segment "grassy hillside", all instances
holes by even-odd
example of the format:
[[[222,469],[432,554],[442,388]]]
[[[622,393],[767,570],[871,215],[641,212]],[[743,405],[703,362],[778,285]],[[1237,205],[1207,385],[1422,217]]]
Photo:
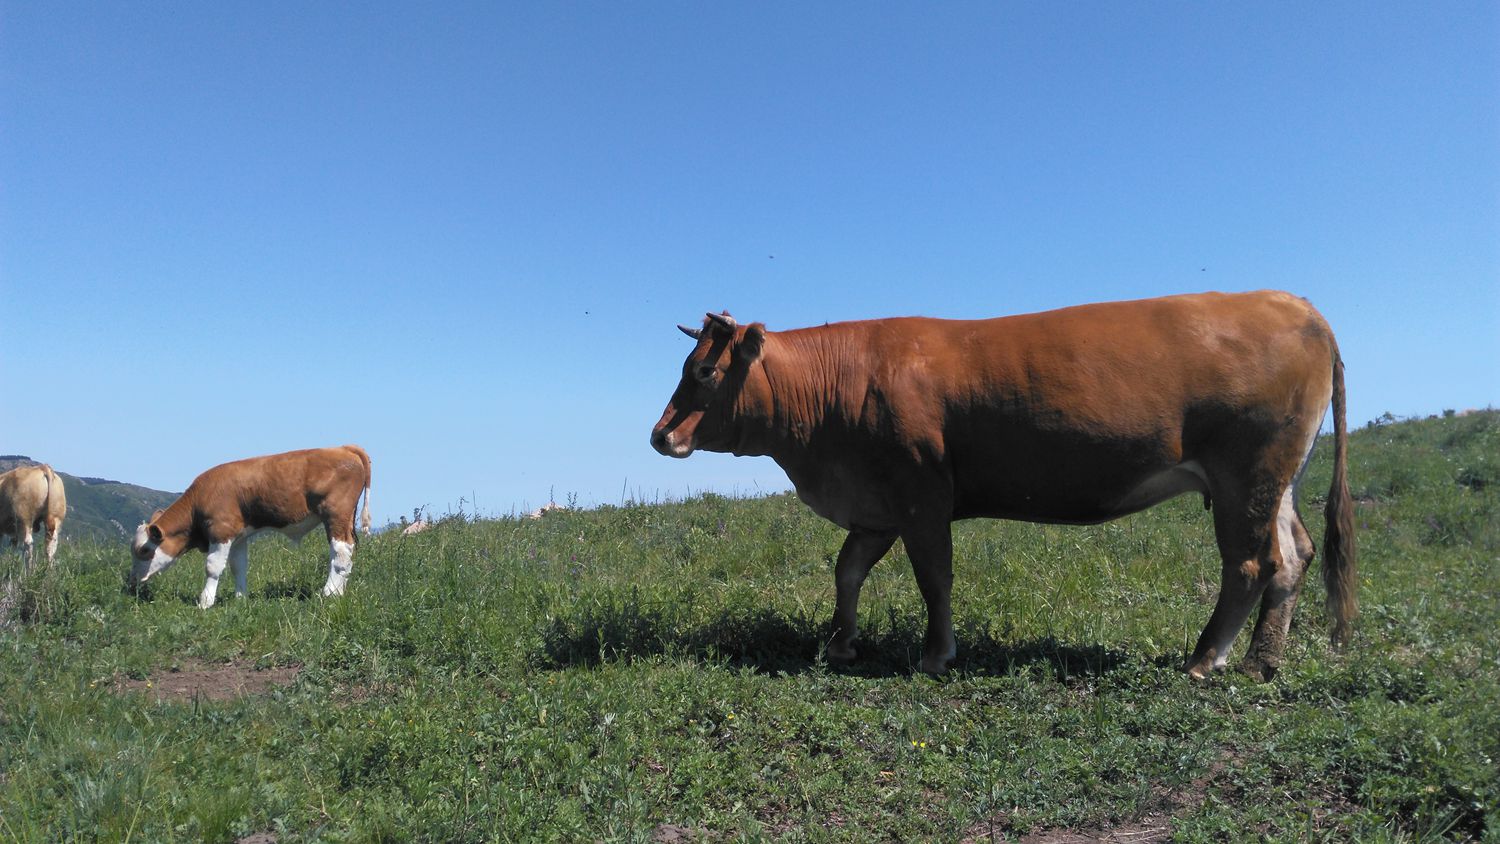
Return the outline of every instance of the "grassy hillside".
[[[69,507],[62,531],[64,541],[86,538],[102,541],[127,539],[141,522],[145,521],[154,510],[165,507],[178,497],[178,493],[168,493],[131,484],[95,478],[81,478],[54,468],[63,479]],[[34,465],[36,461],[18,455],[0,456],[0,473],[24,465]]]
[[[959,662],[940,680],[911,673],[921,649],[922,605],[900,547],[872,573],[862,605],[863,657],[852,671],[832,671],[819,657],[833,603],[832,560],[842,536],[791,497],[693,500],[473,523],[454,518],[412,538],[386,534],[360,543],[348,596],[318,599],[328,553],[318,534],[297,548],[273,539],[251,547],[251,598],[197,611],[203,558],[192,554],[138,597],[121,588],[127,557],[121,544],[65,544],[59,565],[20,584],[0,639],[0,840],[311,841],[1059,840],[1063,830],[1133,841],[1495,839],[1500,833],[1500,511],[1500,416],[1493,412],[1361,429],[1353,435],[1351,475],[1359,506],[1362,614],[1347,652],[1328,649],[1320,583],[1310,577],[1281,675],[1264,685],[1233,674],[1196,684],[1177,670],[1212,607],[1219,572],[1207,515],[1194,496],[1109,525],[1081,528],[972,521],[956,530]],[[1303,490],[1315,540],[1328,474],[1326,443]]]

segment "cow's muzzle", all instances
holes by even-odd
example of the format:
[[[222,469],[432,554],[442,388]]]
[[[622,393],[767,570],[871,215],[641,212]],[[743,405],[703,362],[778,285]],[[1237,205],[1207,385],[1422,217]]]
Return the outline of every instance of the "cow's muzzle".
[[[676,431],[669,431],[663,428],[657,428],[651,432],[651,445],[659,453],[665,456],[677,458],[686,458],[695,450],[690,442],[680,442]]]

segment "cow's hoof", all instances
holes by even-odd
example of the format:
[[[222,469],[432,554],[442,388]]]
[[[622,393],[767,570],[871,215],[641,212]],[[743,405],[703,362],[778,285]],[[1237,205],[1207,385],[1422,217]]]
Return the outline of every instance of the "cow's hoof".
[[[1227,667],[1225,661],[1219,658],[1215,650],[1209,647],[1205,652],[1191,656],[1182,669],[1193,679],[1201,682],[1208,679],[1216,674],[1223,673]]]
[[[1190,663],[1184,666],[1184,670],[1190,678],[1196,681],[1207,681],[1222,669],[1214,664],[1212,658]]]
[[[1265,659],[1257,659],[1247,658],[1238,665],[1239,671],[1256,682],[1268,682],[1274,678],[1278,670],[1278,666]]]
[[[851,663],[857,658],[857,650],[851,645],[847,643],[830,643],[826,650],[826,657],[830,663],[844,665]]]
[[[924,656],[919,665],[919,668],[923,673],[934,676],[940,676],[947,673],[948,669],[948,665],[952,657],[946,656],[938,658]]]

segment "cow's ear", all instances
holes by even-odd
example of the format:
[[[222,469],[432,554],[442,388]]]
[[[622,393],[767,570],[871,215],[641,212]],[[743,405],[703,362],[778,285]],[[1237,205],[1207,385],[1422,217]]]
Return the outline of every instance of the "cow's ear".
[[[744,362],[749,363],[759,359],[763,351],[765,339],[765,328],[763,323],[756,322],[747,326],[736,347],[736,356]]]
[[[163,534],[158,525],[153,523],[148,526],[148,535],[153,543],[160,544],[163,538]]]
[[[157,521],[165,511],[162,509],[156,509],[152,514],[148,520],[147,519],[148,523],[153,523]]]

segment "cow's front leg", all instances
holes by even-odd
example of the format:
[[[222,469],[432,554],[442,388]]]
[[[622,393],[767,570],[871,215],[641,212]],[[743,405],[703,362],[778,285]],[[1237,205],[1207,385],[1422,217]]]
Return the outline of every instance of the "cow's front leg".
[[[894,543],[896,536],[871,533],[856,528],[850,531],[839,553],[835,567],[836,603],[832,626],[832,637],[827,648],[827,655],[830,660],[844,662],[852,661],[857,655],[852,643],[857,635],[857,609],[862,585],[870,571]]]
[[[927,611],[927,629],[920,669],[928,674],[942,674],[956,654],[951,612],[952,566],[952,551],[951,528],[947,521],[935,524],[922,525],[903,531],[902,535]]]
[[[243,598],[248,596],[247,572],[248,568],[248,549],[249,539],[241,537],[237,539],[232,543],[229,553],[229,564],[235,580],[236,597]]]
[[[326,597],[342,595],[345,589],[348,577],[352,569],[352,556],[354,547],[352,542],[334,539],[330,543],[330,567],[328,579],[321,593]]]
[[[198,604],[201,609],[208,609],[215,603],[218,584],[227,564],[232,546],[232,542],[212,542],[209,546],[206,558],[206,581]]]

